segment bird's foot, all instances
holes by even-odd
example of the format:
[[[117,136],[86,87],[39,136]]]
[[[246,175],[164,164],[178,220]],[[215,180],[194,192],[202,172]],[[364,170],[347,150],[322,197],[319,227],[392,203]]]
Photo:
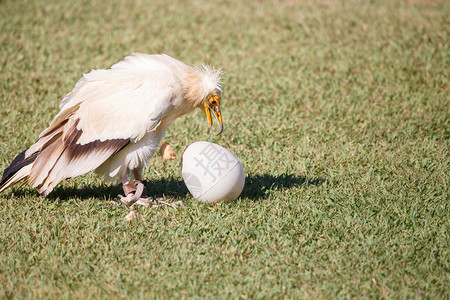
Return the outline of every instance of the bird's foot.
[[[120,197],[121,203],[125,204],[129,209],[133,205],[144,195],[145,191],[145,187],[143,183],[137,180],[135,180],[131,182],[123,185],[124,193],[125,191],[126,196],[121,195],[117,195]]]
[[[119,205],[123,203],[124,204],[131,209],[133,205],[141,205],[145,207],[171,206],[172,208],[184,207],[182,201],[178,201],[173,203],[169,203],[161,200],[165,198],[159,197],[158,198],[148,197],[144,185],[141,181],[135,180],[122,186],[126,195],[127,196],[119,195],[121,201]]]

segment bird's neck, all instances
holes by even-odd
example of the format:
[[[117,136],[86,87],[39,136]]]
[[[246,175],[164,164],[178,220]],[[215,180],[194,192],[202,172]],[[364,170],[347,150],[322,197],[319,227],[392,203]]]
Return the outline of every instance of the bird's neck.
[[[180,78],[182,88],[181,93],[181,97],[176,97],[173,101],[172,109],[167,113],[161,121],[161,123],[158,127],[158,130],[164,130],[177,118],[192,112],[196,108],[202,108],[202,101],[208,96],[208,86],[205,86],[205,74],[198,69],[189,67]]]
[[[189,106],[193,108],[198,107],[201,103],[207,96],[208,90],[204,83],[204,74],[197,69],[191,67],[184,75],[181,79],[182,86],[183,92],[183,101]]]
[[[162,119],[160,125],[159,125],[157,130],[160,131],[160,130],[164,130],[176,119],[184,115],[191,113],[196,107],[193,102],[194,101],[187,101],[187,100],[183,98],[179,99],[174,99],[172,106],[172,107],[166,114]]]

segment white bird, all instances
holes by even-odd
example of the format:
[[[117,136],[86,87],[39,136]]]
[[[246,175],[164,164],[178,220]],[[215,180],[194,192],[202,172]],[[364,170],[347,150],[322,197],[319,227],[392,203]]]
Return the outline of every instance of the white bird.
[[[40,135],[36,143],[18,155],[4,171],[0,184],[0,192],[22,180],[26,180],[31,186],[35,187],[42,196],[47,196],[61,180],[82,175],[94,170],[108,182],[120,179],[126,196],[126,202],[135,201],[142,195],[134,194],[137,188],[142,192],[142,171],[157,149],[167,127],[177,118],[199,108],[204,110],[208,119],[208,134],[211,127],[213,113],[217,119],[221,133],[223,129],[220,106],[221,96],[221,71],[205,65],[199,67],[189,66],[167,55],[151,55],[134,53],[108,69],[93,70],[78,81],[73,90],[62,99],[59,112],[48,127]],[[129,182],[128,176],[133,174],[135,181]]]

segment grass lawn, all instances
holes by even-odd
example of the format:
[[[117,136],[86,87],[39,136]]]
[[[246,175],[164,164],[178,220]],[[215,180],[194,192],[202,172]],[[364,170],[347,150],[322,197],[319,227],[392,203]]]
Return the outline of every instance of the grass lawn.
[[[122,298],[287,299],[310,298],[415,298],[450,299],[450,243],[449,160],[450,132],[449,62],[450,2],[417,0],[399,1],[311,1],[306,0],[270,1],[99,1],[1,0],[0,9],[0,170],[4,169],[18,153],[33,143],[58,111],[59,102],[83,74],[98,68],[107,68],[133,52],[166,53],[189,64],[207,63],[222,67],[225,71],[223,101],[224,133],[219,137],[206,134],[206,119],[202,110],[178,120],[169,129],[163,141],[171,143],[179,155],[176,161],[165,161],[156,156],[144,174],[150,194],[183,201],[185,207],[177,210],[166,207],[154,209],[138,208],[144,220],[130,223],[124,219],[129,210],[106,205],[122,191],[119,185],[108,186],[92,174],[62,182],[47,199],[25,184],[0,194],[0,299]],[[215,142],[231,150],[241,161],[247,174],[245,190],[236,202],[217,205],[199,204],[188,192],[181,178],[180,159],[183,148],[200,139]]]

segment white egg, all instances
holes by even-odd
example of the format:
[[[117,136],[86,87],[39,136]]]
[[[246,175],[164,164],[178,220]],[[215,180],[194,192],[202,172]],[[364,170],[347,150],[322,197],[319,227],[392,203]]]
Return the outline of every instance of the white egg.
[[[211,203],[215,203],[221,201],[232,201],[237,199],[242,192],[245,182],[245,175],[244,170],[240,162],[231,152],[219,145],[210,142],[200,141],[189,145],[184,152],[182,158],[182,176],[187,187],[193,197],[202,202]]]

